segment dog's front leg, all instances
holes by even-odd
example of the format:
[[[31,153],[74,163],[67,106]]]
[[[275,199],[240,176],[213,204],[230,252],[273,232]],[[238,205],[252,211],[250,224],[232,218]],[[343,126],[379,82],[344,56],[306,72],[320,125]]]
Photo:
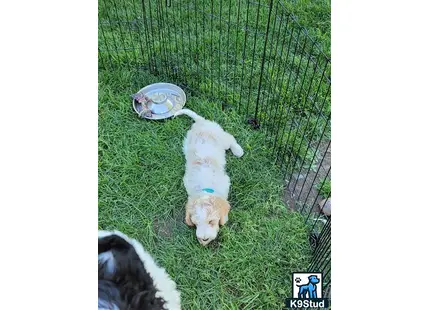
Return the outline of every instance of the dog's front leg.
[[[310,298],[316,298],[317,297],[316,294],[315,288],[309,291]]]

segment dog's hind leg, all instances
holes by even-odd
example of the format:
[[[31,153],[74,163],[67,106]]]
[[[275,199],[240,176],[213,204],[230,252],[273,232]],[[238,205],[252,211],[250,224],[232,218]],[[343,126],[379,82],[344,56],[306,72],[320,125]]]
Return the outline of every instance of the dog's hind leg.
[[[305,288],[303,286],[299,286],[299,289],[298,298],[305,298],[306,292]]]
[[[229,143],[230,141],[229,147],[234,155],[237,157],[242,157],[244,153],[244,152],[242,148],[237,142],[236,140],[231,134],[227,133],[226,133],[228,137]]]

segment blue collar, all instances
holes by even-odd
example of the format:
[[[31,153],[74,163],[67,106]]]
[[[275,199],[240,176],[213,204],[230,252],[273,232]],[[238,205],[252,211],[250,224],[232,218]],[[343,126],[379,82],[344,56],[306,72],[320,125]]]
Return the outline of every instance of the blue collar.
[[[202,191],[209,193],[214,193],[214,190],[210,188],[203,188]]]

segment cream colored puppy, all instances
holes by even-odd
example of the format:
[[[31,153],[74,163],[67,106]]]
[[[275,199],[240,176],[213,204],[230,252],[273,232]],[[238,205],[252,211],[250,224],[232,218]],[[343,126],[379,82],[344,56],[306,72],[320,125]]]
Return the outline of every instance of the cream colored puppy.
[[[240,157],[244,154],[243,150],[232,135],[224,131],[217,123],[207,120],[188,109],[183,109],[175,113],[174,117],[185,114],[193,118],[195,122],[188,132],[183,145],[183,149],[186,159],[186,171],[183,180],[188,196],[188,201],[186,205],[186,212],[185,221],[188,226],[196,226],[196,236],[201,245],[206,245],[217,237],[219,229],[219,225],[223,225],[227,222],[230,205],[227,200],[230,186],[230,178],[225,172],[225,153],[229,148],[235,156]]]

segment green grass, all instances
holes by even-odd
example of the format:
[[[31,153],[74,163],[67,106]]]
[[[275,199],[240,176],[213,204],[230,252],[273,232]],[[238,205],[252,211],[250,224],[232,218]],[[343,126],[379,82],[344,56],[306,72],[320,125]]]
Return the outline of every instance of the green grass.
[[[327,56],[331,55],[331,6],[329,0],[292,0],[288,1],[285,1],[287,8],[298,17],[299,23],[306,28],[309,32],[317,41],[321,43],[323,51]]]
[[[331,181],[329,180],[321,180],[316,186],[316,188],[319,192],[322,197],[325,198],[329,198],[331,194]]]
[[[291,294],[291,272],[304,269],[308,266],[310,255],[306,226],[301,216],[288,210],[282,200],[282,175],[268,155],[264,136],[261,131],[252,131],[239,115],[231,111],[227,114],[222,111],[220,105],[197,97],[190,97],[186,106],[209,118],[215,120],[235,136],[246,152],[244,157],[239,159],[227,153],[227,169],[232,183],[230,199],[232,207],[228,224],[220,230],[218,239],[205,248],[199,245],[195,236],[195,230],[184,224],[184,207],[187,197],[182,182],[185,161],[181,149],[183,139],[192,122],[187,116],[159,122],[140,120],[132,111],[129,95],[135,91],[132,87],[136,77],[127,70],[108,72],[102,72],[99,76],[99,229],[117,229],[141,241],[144,246],[177,282],[182,295],[183,309],[281,309],[285,298]],[[155,81],[156,77],[140,75],[138,80],[144,85]]]

